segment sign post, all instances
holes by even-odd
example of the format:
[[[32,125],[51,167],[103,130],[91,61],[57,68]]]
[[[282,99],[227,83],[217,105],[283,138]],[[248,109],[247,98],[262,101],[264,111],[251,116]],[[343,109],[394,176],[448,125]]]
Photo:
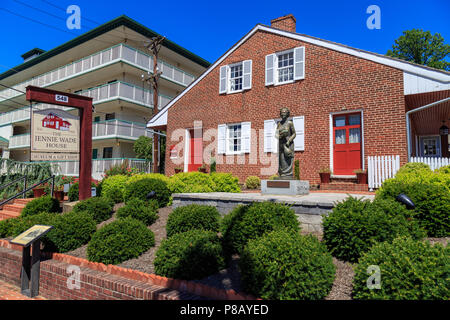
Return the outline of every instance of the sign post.
[[[40,250],[41,238],[51,230],[54,226],[35,225],[10,241],[10,243],[23,246],[22,255],[21,282],[21,293],[29,297],[36,297],[39,293],[40,263],[41,252]],[[30,249],[32,246],[32,253],[30,258]]]
[[[32,124],[32,140],[31,145],[35,146],[35,150],[31,149],[32,159],[43,161],[44,159],[49,160],[75,160],[79,159],[79,199],[83,200],[91,197],[92,152],[92,98],[74,94],[32,86],[26,87],[26,99],[31,102],[36,102],[78,108],[80,117],[76,117],[64,111],[57,109],[49,109],[41,111],[32,112],[33,117],[32,120],[36,117],[37,123]],[[42,129],[38,131],[37,125]]]

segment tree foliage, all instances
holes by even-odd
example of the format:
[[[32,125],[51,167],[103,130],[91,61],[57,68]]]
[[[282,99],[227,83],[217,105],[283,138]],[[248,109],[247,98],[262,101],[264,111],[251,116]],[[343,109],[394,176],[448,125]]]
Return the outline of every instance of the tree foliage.
[[[136,157],[140,159],[144,159],[149,162],[153,161],[152,160],[152,138],[151,138],[144,136],[140,136],[135,142],[133,146],[133,149],[136,154]]]
[[[431,34],[430,31],[425,31],[417,29],[410,30],[404,31],[402,36],[395,40],[395,44],[393,45],[392,50],[388,50],[386,55],[435,68],[450,71],[450,62],[444,61],[450,54],[450,45],[444,43],[444,38],[439,33]]]

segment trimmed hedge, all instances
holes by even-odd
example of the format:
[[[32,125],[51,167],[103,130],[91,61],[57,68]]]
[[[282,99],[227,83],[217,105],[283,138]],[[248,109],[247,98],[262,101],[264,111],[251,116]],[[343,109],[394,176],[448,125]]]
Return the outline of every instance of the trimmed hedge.
[[[261,183],[261,181],[259,177],[255,176],[250,176],[246,178],[245,185],[247,189],[256,189],[260,187]]]
[[[43,196],[35,199],[27,203],[24,209],[22,210],[21,215],[23,217],[34,215],[38,214],[42,212],[59,212],[61,211],[60,206],[60,201],[55,198],[53,198],[49,195],[45,196]]]
[[[213,206],[199,205],[193,204],[174,209],[169,215],[166,226],[167,236],[168,238],[178,233],[189,231],[194,229],[207,230],[213,231],[217,233],[219,231],[220,223],[220,215],[217,209]]]
[[[399,300],[426,300],[435,299],[448,301],[450,297],[449,267],[450,255],[450,248],[438,244],[432,245],[428,242],[415,241],[410,238],[399,238],[390,243],[385,242],[377,244],[361,257],[355,271],[355,276],[353,282],[353,299]],[[368,275],[369,266],[375,266],[379,267],[381,278],[380,289],[369,289],[367,284],[375,284],[368,281]]]
[[[146,178],[131,182],[126,184],[124,197],[126,202],[134,198],[146,201],[147,199],[147,195],[152,191],[156,191],[156,196],[155,198],[157,202],[159,207],[165,207],[169,202],[171,195],[167,183],[163,181],[165,180],[153,178]]]
[[[68,193],[68,198],[70,202],[78,201],[79,199],[79,182],[76,182],[70,186]],[[93,187],[97,188],[97,187],[94,182],[91,182],[91,187]],[[95,190],[97,191],[97,189]],[[97,192],[95,193],[97,194]]]
[[[157,211],[158,205],[156,201],[152,201],[151,203],[138,199],[132,199],[127,202],[125,206],[121,207],[117,212],[117,218],[123,218],[130,217],[140,221],[144,223],[144,224],[148,226],[153,224],[158,218]]]
[[[169,186],[171,193],[194,193],[213,192],[216,190],[216,186],[210,175],[205,173],[197,172],[183,172],[171,176]]]
[[[87,243],[90,239],[92,235],[96,230],[96,224],[91,215],[87,212],[72,212],[61,214],[42,212],[42,213],[21,218],[9,219],[3,224],[5,232],[2,236],[14,237],[18,235],[36,224],[49,225],[55,227],[46,235],[42,239],[46,251],[60,252],[64,253],[78,248]]]
[[[234,176],[230,173],[215,172],[211,172],[210,176],[212,180],[215,185],[214,191],[217,192],[224,192],[237,193],[241,192],[241,189],[239,183],[239,179],[235,176]]]
[[[192,230],[185,232],[176,234],[169,238],[162,241],[161,245],[156,253],[156,257],[154,263],[155,269],[155,273],[162,276],[173,278],[190,280],[193,279],[200,279],[216,273],[220,270],[225,267],[220,240],[215,232],[202,230]]]
[[[259,238],[250,240],[241,255],[239,266],[243,287],[245,291],[263,299],[290,300],[311,300],[322,299],[328,295],[332,287],[335,275],[335,269],[332,258],[324,245],[319,242],[317,238],[311,235],[303,236],[290,230],[280,230],[270,232]]]
[[[99,197],[92,197],[81,201],[74,206],[73,212],[83,212],[85,211],[89,213],[97,223],[103,222],[103,221],[107,220],[112,217],[113,211],[113,207],[112,203],[109,198]]]
[[[228,256],[234,253],[240,253],[249,240],[257,238],[261,236],[265,233],[280,228],[287,228],[298,234],[300,230],[300,225],[294,212],[291,208],[285,205],[271,202],[262,202],[244,206],[238,206],[222,220],[221,231],[223,236],[224,248]]]
[[[377,192],[377,197],[387,199],[395,199],[399,193],[403,193],[410,197],[416,207],[414,210],[416,219],[419,220],[420,225],[425,229],[429,237],[445,237],[450,236],[450,192],[448,188],[442,184],[429,181],[423,181],[419,182],[400,178],[396,178],[386,180]]]
[[[95,262],[100,262],[106,264],[118,264],[129,259],[136,258],[151,247],[155,245],[154,233],[146,227],[144,223],[132,218],[128,217],[123,219],[119,219],[111,223],[104,226],[95,232],[87,248],[87,255],[89,260]]]
[[[354,262],[376,242],[391,241],[398,236],[409,235],[419,239],[425,235],[424,231],[420,228],[417,221],[410,216],[411,213],[401,204],[393,200],[388,200],[378,199],[373,202],[369,200],[365,200],[349,197],[344,201],[337,204],[329,215],[323,218],[323,238],[324,242],[333,256],[339,259],[347,261]]]
[[[102,195],[111,199],[116,203],[124,202],[125,185],[128,180],[128,177],[124,175],[113,175],[101,181],[101,191]]]

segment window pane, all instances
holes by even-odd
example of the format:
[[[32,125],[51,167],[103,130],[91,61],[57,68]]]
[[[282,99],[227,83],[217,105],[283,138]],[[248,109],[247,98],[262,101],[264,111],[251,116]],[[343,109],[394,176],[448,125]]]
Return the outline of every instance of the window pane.
[[[349,143],[360,143],[360,128],[353,128],[349,130]]]
[[[357,115],[350,115],[349,118],[349,125],[360,125],[360,116],[359,114]]]
[[[345,144],[346,142],[346,130],[344,129],[340,130],[335,130],[335,144]]]
[[[340,117],[335,117],[335,125],[333,126],[337,127],[340,127],[345,126],[345,116],[338,116]]]

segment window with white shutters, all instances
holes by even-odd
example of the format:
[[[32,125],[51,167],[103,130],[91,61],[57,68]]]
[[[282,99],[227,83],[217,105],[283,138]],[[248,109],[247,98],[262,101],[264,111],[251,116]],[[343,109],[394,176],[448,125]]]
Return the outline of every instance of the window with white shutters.
[[[266,56],[265,77],[265,86],[285,84],[305,78],[305,47],[298,47],[294,49],[268,55]]]
[[[240,92],[251,89],[252,83],[252,60],[245,60],[245,61],[233,64],[220,67],[220,75],[219,92],[220,94],[229,93],[235,93]]]
[[[241,122],[243,123],[229,124],[223,124],[218,126],[218,154],[226,154],[228,155],[246,153],[250,153],[251,147],[251,122]]]

